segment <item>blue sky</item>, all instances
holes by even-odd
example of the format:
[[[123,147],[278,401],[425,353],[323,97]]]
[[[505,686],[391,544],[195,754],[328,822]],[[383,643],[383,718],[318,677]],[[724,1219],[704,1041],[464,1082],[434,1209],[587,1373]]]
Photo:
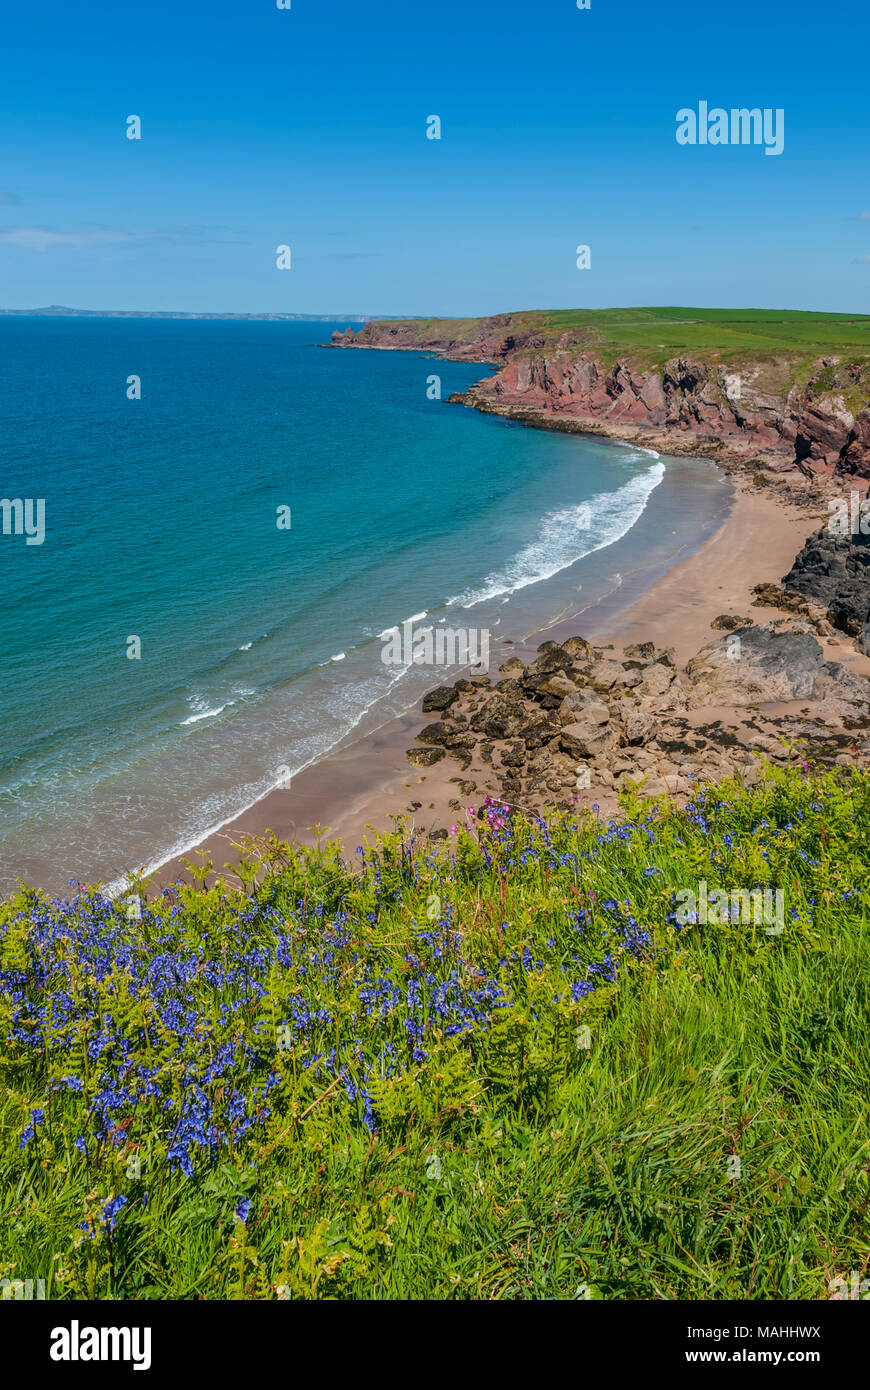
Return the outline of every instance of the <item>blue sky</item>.
[[[697,7],[627,0],[592,0],[588,12],[567,0],[297,0],[284,12],[271,0],[146,0],[134,6],[99,0],[7,7],[3,24],[4,78],[0,91],[0,307],[24,308],[59,303],[78,307],[360,314],[480,314],[520,308],[660,304],[788,307],[870,312],[870,121],[865,72],[870,23],[865,0],[731,0]],[[785,109],[785,149],[777,158],[756,147],[677,146],[675,112],[699,103]],[[292,270],[276,270],[277,245],[292,246]],[[591,246],[591,270],[576,270],[575,246]],[[142,118],[142,141],[126,139],[126,117]],[[426,117],[442,119],[442,140],[426,140]]]

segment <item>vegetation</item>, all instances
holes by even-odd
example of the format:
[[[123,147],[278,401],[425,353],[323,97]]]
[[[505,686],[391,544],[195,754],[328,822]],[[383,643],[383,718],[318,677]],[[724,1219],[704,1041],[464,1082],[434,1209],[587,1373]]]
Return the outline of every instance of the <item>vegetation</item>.
[[[685,307],[580,309],[517,312],[511,315],[512,326],[518,333],[533,331],[540,335],[544,349],[569,330],[574,336],[578,349],[595,351],[608,365],[620,357],[629,357],[634,365],[647,369],[662,365],[670,358],[683,352],[708,354],[737,365],[779,363],[782,371],[792,378],[805,373],[813,361],[826,352],[845,353],[863,363],[870,352],[870,315],[751,309],[704,309]],[[413,322],[420,342],[440,338],[462,343],[471,341],[480,333],[481,319],[428,319]]]
[[[386,1298],[827,1299],[830,1280],[867,1266],[870,1171],[868,1022],[870,776],[771,771],[752,791],[733,783],[698,793],[683,812],[625,797],[619,824],[586,814],[529,822],[498,805],[470,808],[447,854],[410,838],[400,823],[348,868],[332,844],[304,852],[270,840],[249,845],[241,891],[202,867],[201,880],[148,901],[140,883],[119,903],[83,887],[66,903],[24,889],[0,911],[0,1192],[0,1279],[45,1279],[48,1298]],[[784,889],[785,930],[734,922],[680,925],[676,893],[699,885]]]

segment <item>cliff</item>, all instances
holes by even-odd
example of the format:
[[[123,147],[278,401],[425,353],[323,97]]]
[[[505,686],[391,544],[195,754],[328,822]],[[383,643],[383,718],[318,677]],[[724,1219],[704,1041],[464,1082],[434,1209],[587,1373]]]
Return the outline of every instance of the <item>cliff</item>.
[[[332,336],[334,346],[432,352],[451,359],[487,362],[496,373],[450,399],[539,426],[625,438],[669,453],[698,454],[783,472],[797,468],[807,476],[846,476],[863,488],[870,480],[870,319],[782,313],[782,319],[761,311],[627,310],[510,313],[482,319],[371,322]],[[743,320],[712,317],[729,313],[759,316]],[[619,322],[613,314],[642,316]],[[707,318],[675,317],[702,313]]]

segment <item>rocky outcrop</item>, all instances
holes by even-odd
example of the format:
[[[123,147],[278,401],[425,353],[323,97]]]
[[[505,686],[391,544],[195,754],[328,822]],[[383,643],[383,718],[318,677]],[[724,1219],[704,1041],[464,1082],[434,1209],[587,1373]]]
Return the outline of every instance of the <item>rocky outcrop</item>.
[[[332,345],[338,347],[434,352],[453,360],[496,363],[507,359],[516,352],[540,350],[547,340],[541,331],[510,314],[502,314],[476,320],[418,320],[368,321],[360,328],[333,332]],[[467,323],[465,336],[458,336],[458,329]]]
[[[845,536],[838,535],[826,526],[809,537],[783,581],[785,588],[824,606],[829,622],[836,628],[861,639],[867,649],[865,630],[870,622],[870,536],[859,533]]]
[[[628,438],[669,453],[700,454],[736,464],[751,462],[781,472],[797,469],[808,477],[844,476],[865,487],[870,480],[870,362],[830,356],[817,359],[808,377],[789,357],[738,364],[716,360],[716,355],[677,355],[657,369],[645,370],[626,356],[608,365],[598,348],[584,346],[572,331],[558,335],[523,316],[506,314],[478,320],[368,322],[361,330],[333,334],[334,346],[429,351],[455,359],[494,363],[500,370],[452,400],[547,428]]]
[[[840,663],[825,661],[821,645],[809,631],[779,631],[771,625],[763,628],[755,626],[742,629],[737,634],[708,644],[686,665],[690,686],[688,702],[690,708],[730,705],[744,707],[797,700],[824,702],[828,708],[831,701],[838,701],[836,713],[855,720],[865,718],[870,708],[870,682],[855,675]]]
[[[530,664],[512,656],[499,670],[503,678],[493,684],[488,675],[457,680],[449,702],[442,686],[424,699],[424,708],[439,708],[443,716],[416,735],[421,746],[408,750],[408,761],[426,768],[443,756],[457,761],[465,776],[459,785],[531,811],[549,804],[602,803],[631,788],[645,798],[668,794],[685,799],[697,785],[735,773],[752,781],[761,756],[781,762],[805,754],[794,750],[812,748],[815,761],[867,762],[870,744],[858,748],[854,731],[862,727],[870,710],[870,682],[841,664],[825,660],[821,646],[800,618],[783,618],[763,628],[742,622],[737,631],[711,641],[679,672],[671,650],[657,650],[652,643],[634,644],[622,652],[592,647],[580,637],[543,644]],[[770,709],[795,701],[806,704],[800,716]],[[722,723],[725,709],[732,710],[731,727]],[[709,709],[706,723],[696,717]]]
[[[607,369],[594,354],[563,352],[513,355],[495,376],[479,383],[460,398],[467,404],[535,423],[570,429],[580,423],[592,432],[633,439],[673,453],[706,454],[724,460],[762,464],[775,472],[796,468],[808,476],[841,475],[865,484],[870,480],[870,408],[865,407],[856,415],[847,409],[841,393],[828,387],[830,359],[820,360],[818,373],[803,387],[789,384],[787,367],[768,373],[778,383],[765,390],[757,383],[761,368],[738,369],[701,358],[677,356],[660,371],[637,371],[623,358]],[[862,381],[870,399],[870,370]]]

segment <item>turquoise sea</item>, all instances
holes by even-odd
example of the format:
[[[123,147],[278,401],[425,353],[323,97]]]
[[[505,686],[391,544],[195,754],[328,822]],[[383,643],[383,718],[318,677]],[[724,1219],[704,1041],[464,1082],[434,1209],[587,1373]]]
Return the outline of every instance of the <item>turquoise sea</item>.
[[[507,638],[517,641],[618,588],[632,536],[641,537],[631,561],[679,553],[721,514],[724,482],[709,463],[664,459],[629,445],[533,430],[445,402],[487,370],[415,354],[324,350],[337,324],[38,317],[0,319],[0,409],[4,497],[45,501],[45,535],[40,545],[13,531],[0,535],[3,599],[0,615],[0,891],[24,879],[60,892],[71,879],[114,881],[129,867],[155,864],[220,825],[355,731],[365,732],[410,705],[448,673],[382,662],[383,633],[401,622],[490,631],[494,675]],[[141,378],[141,399],[128,399],[129,377]],[[428,398],[431,375],[440,377],[442,400]]]

